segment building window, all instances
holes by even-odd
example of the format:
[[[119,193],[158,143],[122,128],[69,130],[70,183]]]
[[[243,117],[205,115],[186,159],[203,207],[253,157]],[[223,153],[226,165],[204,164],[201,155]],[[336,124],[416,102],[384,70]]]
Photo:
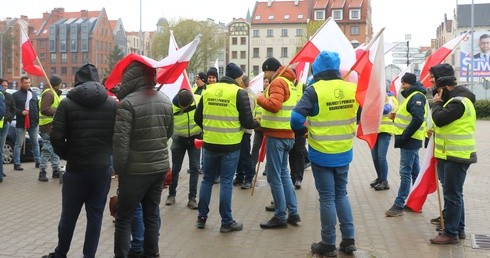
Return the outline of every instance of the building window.
[[[350,33],[352,36],[356,36],[359,35],[359,26],[351,26],[350,29]]]
[[[240,59],[246,59],[246,51],[240,51]]]
[[[67,53],[61,53],[61,63],[67,63]]]
[[[281,29],[281,37],[288,37],[288,29]]]
[[[259,58],[260,57],[259,54],[259,48],[253,48],[253,58]]]
[[[269,15],[268,18],[268,20],[274,20],[274,15]]]
[[[361,18],[361,10],[359,9],[350,9],[349,12],[349,19],[352,20],[360,20]]]
[[[290,16],[291,15],[288,14],[284,15],[284,20],[289,20]]]
[[[246,37],[241,37],[240,39],[241,43],[239,44],[243,45],[246,45],[247,39],[246,41]]]
[[[245,73],[246,69],[246,66],[244,65],[240,65],[241,70]],[[247,86],[248,86],[248,85],[247,84]]]
[[[234,37],[232,39],[232,45],[237,45],[237,39],[238,38]]]
[[[237,51],[232,51],[232,59],[237,59]]]
[[[260,31],[256,29],[254,30],[253,31],[253,37],[259,37],[260,36],[259,32]]]
[[[56,67],[51,67],[50,70],[51,74],[56,74],[57,72],[56,71]]]
[[[288,57],[288,48],[286,47],[282,47],[281,50],[281,57],[284,58]]]
[[[271,29],[267,29],[267,37],[273,37],[273,30]]]
[[[259,66],[253,66],[253,71],[254,75],[258,75],[259,73]]]
[[[52,63],[56,63],[56,53],[51,53],[50,56],[50,62]]]
[[[314,20],[325,20],[325,10],[316,10],[314,13]]]
[[[67,67],[61,67],[61,73],[62,75],[66,75],[67,73]]]
[[[45,47],[45,42],[43,41],[38,42],[41,43],[39,45],[40,49],[44,49]]]
[[[343,18],[343,10],[332,10],[332,16],[334,20],[342,20]]]
[[[296,29],[296,36],[299,37],[303,36],[303,30],[301,29]]]
[[[72,63],[78,63],[78,57],[77,53],[71,53],[71,59]]]
[[[271,47],[267,48],[267,53],[266,57],[269,58],[269,57],[273,57],[273,48],[269,48]]]
[[[88,52],[87,54],[86,52],[82,54],[82,60],[83,64],[89,63],[88,62]]]
[[[77,51],[77,40],[75,39],[71,39],[70,42],[70,51]]]
[[[44,62],[45,60],[45,53],[39,53],[39,58],[41,62]]]
[[[67,40],[63,39],[61,40],[60,41],[60,50],[61,52],[65,52],[67,51],[66,46],[66,41]]]
[[[304,16],[303,14],[298,14],[297,18],[299,19],[297,20],[301,20],[305,17]]]
[[[79,68],[77,67],[72,67],[72,74],[75,75]]]
[[[259,16],[258,14],[255,18],[255,20],[260,20],[261,18],[260,14]]]

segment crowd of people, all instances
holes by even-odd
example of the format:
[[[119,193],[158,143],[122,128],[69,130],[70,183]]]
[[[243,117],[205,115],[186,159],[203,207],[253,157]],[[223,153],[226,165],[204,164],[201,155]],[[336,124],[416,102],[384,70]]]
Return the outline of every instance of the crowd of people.
[[[272,202],[266,209],[273,212],[272,218],[258,225],[264,229],[284,228],[301,222],[295,190],[301,188],[304,168],[310,164],[319,198],[321,242],[311,244],[311,253],[330,257],[337,256],[339,251],[350,254],[356,251],[353,215],[347,192],[349,165],[354,158],[353,147],[360,107],[356,99],[356,84],[341,79],[339,53],[322,51],[312,63],[312,80],[308,86],[299,82],[295,70],[271,57],[263,62],[264,91],[254,94],[249,88],[249,79],[235,63],[227,63],[224,76],[219,77],[216,67],[198,74],[191,89],[183,88],[171,99],[155,88],[156,69],[138,61],[129,62],[122,75],[120,84],[108,90],[101,84],[97,68],[90,64],[83,65],[75,74],[75,87],[61,101],[59,88],[62,82],[60,77],[52,74],[49,85],[38,97],[30,88],[30,77],[22,76],[20,90],[11,95],[5,91],[8,81],[2,80],[3,87],[0,91],[0,113],[2,128],[2,144],[5,143],[5,129],[15,116],[17,136],[14,151],[14,170],[22,170],[20,154],[26,132],[30,135],[35,165],[40,169],[38,181],[48,182],[47,166],[51,160],[52,178],[62,178],[62,210],[58,228],[58,243],[53,252],[43,257],[66,257],[81,209],[85,205],[87,220],[83,257],[95,257],[101,231],[103,213],[110,187],[112,170],[118,175],[117,200],[115,218],[114,257],[159,257],[160,205],[163,187],[167,172],[173,175],[165,205],[175,205],[178,184],[185,154],[188,155],[189,188],[187,207],[197,211],[196,228],[205,229],[210,207],[213,185],[219,183],[219,213],[221,217],[220,232],[225,233],[243,230],[243,224],[235,219],[232,212],[232,194],[235,185],[245,190],[250,189],[257,170],[259,148],[265,140],[266,154],[265,174],[270,187]],[[401,104],[388,88],[377,142],[371,151],[376,177],[369,185],[377,191],[389,190],[387,154],[391,137],[395,139],[394,147],[400,149],[400,184],[394,204],[385,213],[387,217],[396,217],[411,209],[405,206],[408,194],[420,170],[418,153],[427,137],[434,135],[438,177],[443,189],[444,205],[443,215],[430,221],[442,232],[429,241],[434,244],[454,244],[465,238],[463,187],[469,165],[476,162],[474,94],[462,86],[457,86],[453,68],[447,63],[430,68],[433,108],[429,109],[426,90],[412,73],[406,73],[402,78]],[[337,250],[337,220],[342,239]],[[66,171],[61,170],[60,159],[66,160]],[[38,129],[42,138],[42,150],[37,141]],[[0,183],[6,177],[1,166]],[[203,141],[202,150],[195,142]],[[200,169],[203,175],[199,186]]]

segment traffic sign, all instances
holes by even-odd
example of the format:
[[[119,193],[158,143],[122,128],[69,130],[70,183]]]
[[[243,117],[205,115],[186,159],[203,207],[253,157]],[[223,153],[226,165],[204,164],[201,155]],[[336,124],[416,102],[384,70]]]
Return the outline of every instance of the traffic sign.
[[[412,58],[423,58],[425,59],[426,54],[424,53],[411,53],[408,55]]]
[[[398,46],[396,47],[391,51],[396,52],[405,52],[406,54],[407,50],[407,47],[405,46],[399,47],[401,46]],[[410,47],[409,50],[410,53],[418,53],[420,52],[420,48],[414,47],[415,48]]]
[[[395,58],[402,58],[406,57],[405,58],[407,57],[407,53],[405,52],[406,53],[400,52],[395,52],[397,53],[393,53],[392,56]]]
[[[406,64],[407,62],[407,60],[405,59],[393,59],[393,63],[396,64]]]
[[[398,45],[396,46],[398,47],[407,47],[407,41],[402,41],[404,42],[392,42]]]
[[[393,63],[396,64],[407,64],[407,59],[393,59]],[[424,59],[409,59],[409,63],[420,64],[424,62]]]

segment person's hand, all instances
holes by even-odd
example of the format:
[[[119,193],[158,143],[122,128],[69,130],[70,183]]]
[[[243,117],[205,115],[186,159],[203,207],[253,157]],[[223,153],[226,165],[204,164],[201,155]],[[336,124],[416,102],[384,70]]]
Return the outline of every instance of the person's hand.
[[[260,92],[256,94],[256,99],[257,99],[262,96],[263,96],[265,95],[261,92]]]
[[[432,129],[430,129],[426,131],[426,134],[428,138],[430,138],[434,132],[434,130]]]
[[[442,90],[438,90],[438,93],[435,94],[433,98],[433,102],[435,103],[436,102],[442,102]]]
[[[22,113],[22,115],[26,116],[27,114],[28,116],[29,111],[27,110],[23,110]]]
[[[394,113],[390,113],[388,114],[389,120],[390,118],[393,122],[396,116],[396,114]]]

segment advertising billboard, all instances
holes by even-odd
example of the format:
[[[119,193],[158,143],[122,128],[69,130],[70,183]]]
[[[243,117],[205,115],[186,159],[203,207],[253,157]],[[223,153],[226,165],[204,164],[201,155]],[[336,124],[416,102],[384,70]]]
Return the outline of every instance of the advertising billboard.
[[[475,82],[480,82],[490,77],[490,31],[486,30],[482,31],[476,31],[473,33],[474,51],[472,54],[471,49],[471,40],[470,38],[462,40],[460,44],[460,81],[470,81],[471,71],[472,66],[471,61],[472,55],[474,59],[473,66],[473,74]]]

